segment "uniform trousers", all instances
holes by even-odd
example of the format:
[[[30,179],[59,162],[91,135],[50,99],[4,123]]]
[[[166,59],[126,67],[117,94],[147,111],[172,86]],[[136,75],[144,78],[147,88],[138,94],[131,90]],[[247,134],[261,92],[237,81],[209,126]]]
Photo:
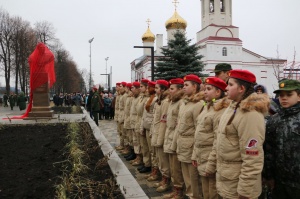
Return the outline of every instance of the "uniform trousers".
[[[124,127],[123,129],[124,125],[124,123],[119,123],[118,121],[118,127],[119,131],[117,132],[119,132],[120,142],[120,146],[124,147],[124,135],[123,131]]]
[[[143,135],[140,136],[141,146],[143,157],[143,162],[145,167],[150,167],[152,166],[151,157],[151,146],[148,146],[147,135],[147,133],[145,132],[149,131],[148,132],[150,131],[148,130],[145,131]]]
[[[124,129],[125,136],[124,137],[124,145],[127,145],[132,146],[132,129]]]
[[[203,198],[206,199],[218,199],[218,196],[216,188],[216,178],[215,176],[211,177],[201,176],[202,188],[203,194]]]
[[[134,149],[134,153],[136,154],[140,154],[142,153],[141,150],[141,145],[140,138],[141,136],[139,132],[134,130],[133,128],[132,130],[132,141]]]
[[[182,188],[184,183],[184,179],[183,178],[181,165],[180,161],[179,161],[176,153],[168,153],[170,169],[171,179],[173,183],[174,186],[177,187]]]
[[[202,199],[202,188],[201,183],[200,176],[196,167],[193,166],[192,163],[189,163],[181,162],[182,172],[183,177],[186,188],[186,194],[189,198],[194,199]]]
[[[164,147],[154,147],[158,161],[158,166],[160,171],[162,175],[168,178],[172,177],[171,176],[170,173],[170,169],[169,158],[167,153],[164,153],[163,148]]]

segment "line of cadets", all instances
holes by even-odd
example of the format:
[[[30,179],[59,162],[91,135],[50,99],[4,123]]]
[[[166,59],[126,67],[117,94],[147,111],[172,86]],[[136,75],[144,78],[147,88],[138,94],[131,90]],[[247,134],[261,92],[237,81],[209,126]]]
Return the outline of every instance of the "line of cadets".
[[[116,85],[118,95],[116,99],[115,113],[121,145],[116,147],[132,165],[137,166],[140,173],[152,172],[146,176],[148,181],[158,181],[161,176],[161,181],[154,184],[158,192],[164,192],[169,189],[172,181],[173,191],[169,194],[165,194],[163,198],[183,198],[183,192],[190,198],[198,199],[203,198],[258,198],[262,190],[261,177],[264,157],[263,148],[265,129],[265,121],[264,116],[269,110],[269,99],[267,95],[254,93],[254,87],[256,80],[254,74],[246,70],[236,70],[229,71],[228,86],[223,80],[216,77],[208,77],[203,84],[198,76],[191,74],[186,76],[182,79],[178,78],[169,81],[159,80],[155,82],[144,79],[139,82],[128,83],[124,82],[118,83]]]

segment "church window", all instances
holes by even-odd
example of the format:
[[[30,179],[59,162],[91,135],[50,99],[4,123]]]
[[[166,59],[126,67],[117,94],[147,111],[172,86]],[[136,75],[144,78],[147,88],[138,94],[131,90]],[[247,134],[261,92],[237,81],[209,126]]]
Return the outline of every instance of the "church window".
[[[225,2],[224,1],[226,0],[220,0],[220,12],[225,12]]]
[[[222,54],[223,56],[227,56],[227,49],[228,48],[224,47],[222,49]]]
[[[215,12],[214,11],[214,0],[210,0],[209,7],[210,14],[211,13]]]

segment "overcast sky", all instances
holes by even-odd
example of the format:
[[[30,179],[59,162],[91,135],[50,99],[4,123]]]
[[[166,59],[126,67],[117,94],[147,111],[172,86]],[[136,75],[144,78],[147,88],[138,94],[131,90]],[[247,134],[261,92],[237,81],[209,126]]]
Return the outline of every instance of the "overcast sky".
[[[149,17],[152,22],[150,26],[151,31],[155,34],[164,34],[164,45],[167,45],[165,23],[172,15],[174,11],[172,0],[72,0],[0,0],[0,6],[12,15],[17,15],[30,22],[33,26],[36,21],[48,21],[54,25],[56,32],[56,37],[60,40],[64,47],[70,54],[80,69],[85,68],[89,71],[89,45],[88,40],[94,37],[92,44],[92,72],[95,83],[105,82],[104,77],[99,75],[105,72],[105,58],[110,57],[107,63],[108,71],[111,65],[113,69],[113,84],[120,81],[130,81],[130,63],[136,58],[142,55],[144,49],[134,49],[133,45],[142,45],[141,37],[147,28],[146,21]],[[300,61],[300,28],[299,24],[300,18],[300,0],[233,0],[233,25],[239,27],[240,34],[240,38],[243,42],[243,47],[261,55],[269,57],[276,57],[276,49],[278,44],[280,54],[280,58],[291,60],[293,59],[294,46],[297,52],[296,56],[296,60]],[[187,30],[187,37],[194,42],[196,41],[196,32],[201,31],[201,11],[200,0],[181,0],[177,9],[180,15],[188,22]]]

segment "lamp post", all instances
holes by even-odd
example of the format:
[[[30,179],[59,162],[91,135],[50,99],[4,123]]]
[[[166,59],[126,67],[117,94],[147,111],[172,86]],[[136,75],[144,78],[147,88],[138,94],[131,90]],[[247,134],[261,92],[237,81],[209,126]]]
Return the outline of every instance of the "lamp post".
[[[151,81],[154,81],[154,47],[152,46],[134,46],[134,48],[150,48],[151,50]]]
[[[89,89],[92,87],[91,82],[92,82],[92,78],[91,65],[91,44],[94,39],[94,37],[88,41],[90,44],[90,71],[89,84]]]
[[[105,59],[106,63],[106,75],[107,73],[107,62],[109,58],[110,57],[106,57]],[[106,86],[108,86],[107,81],[107,76],[106,79]]]

